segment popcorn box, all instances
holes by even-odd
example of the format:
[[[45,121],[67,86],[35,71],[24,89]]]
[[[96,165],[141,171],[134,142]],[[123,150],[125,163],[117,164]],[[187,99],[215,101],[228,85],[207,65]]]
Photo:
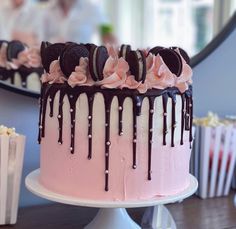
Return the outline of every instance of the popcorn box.
[[[25,136],[15,134],[11,135],[3,134],[2,136],[0,132],[0,225],[9,224],[15,224],[17,219],[18,206],[20,189],[21,177],[23,164],[24,152],[25,140]]]
[[[214,197],[224,196],[228,195],[230,190],[233,174],[235,168],[236,150],[236,129],[233,124],[226,123],[228,124],[222,124],[215,126],[208,126],[198,125],[196,126],[195,137],[192,156],[191,160],[190,169],[191,173],[198,179],[199,183],[199,188],[196,194],[204,199]]]

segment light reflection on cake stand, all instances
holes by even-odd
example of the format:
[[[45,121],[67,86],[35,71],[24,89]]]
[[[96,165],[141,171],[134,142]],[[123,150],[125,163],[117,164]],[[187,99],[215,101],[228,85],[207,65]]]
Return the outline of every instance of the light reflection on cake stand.
[[[42,186],[39,182],[39,177],[40,171],[39,169],[30,173],[26,178],[25,182],[26,186],[30,191],[36,195],[49,200],[65,204],[88,207],[95,207],[100,209],[96,216],[89,225],[84,228],[86,229],[141,229],[141,227],[134,222],[129,216],[125,209],[126,208],[132,208],[154,206],[162,206],[165,204],[177,202],[182,200],[192,195],[197,190],[198,184],[197,179],[190,174],[190,184],[188,188],[181,192],[176,195],[165,197],[159,197],[152,199],[148,200],[128,201],[97,201],[75,198],[58,194],[47,189]],[[156,225],[160,224],[160,218],[156,216],[152,217],[157,218]]]

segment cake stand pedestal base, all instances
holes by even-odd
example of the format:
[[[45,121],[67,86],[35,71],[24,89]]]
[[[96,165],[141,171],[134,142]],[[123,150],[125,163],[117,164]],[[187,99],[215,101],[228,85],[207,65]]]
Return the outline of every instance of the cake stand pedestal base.
[[[129,216],[125,209],[126,208],[133,208],[142,207],[155,206],[161,209],[159,206],[163,207],[163,205],[169,203],[173,203],[184,199],[192,195],[196,190],[198,186],[197,180],[191,175],[189,175],[190,183],[189,187],[177,194],[172,196],[162,197],[157,197],[147,200],[121,201],[98,201],[86,199],[81,199],[74,197],[67,196],[51,191],[47,189],[39,182],[40,171],[39,169],[30,173],[26,178],[25,182],[26,186],[30,191],[36,195],[49,200],[61,203],[78,206],[91,207],[101,208],[91,223],[86,226],[85,229],[138,229],[142,228],[134,222]],[[168,228],[166,227],[162,227],[161,210],[157,211],[154,211],[153,217],[152,224],[150,228]]]
[[[101,208],[94,219],[93,219],[91,223],[90,223],[84,228],[87,229],[113,229],[123,229],[123,228],[141,229],[141,227],[132,220],[128,214],[125,208]]]

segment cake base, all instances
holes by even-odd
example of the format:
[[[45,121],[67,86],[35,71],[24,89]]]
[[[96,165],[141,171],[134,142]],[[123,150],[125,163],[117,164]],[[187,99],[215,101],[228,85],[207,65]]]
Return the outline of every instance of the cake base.
[[[31,192],[40,197],[57,202],[67,204],[79,206],[101,208],[97,215],[94,219],[85,229],[106,229],[111,228],[115,229],[126,228],[140,229],[140,227],[130,218],[125,209],[125,208],[144,207],[150,206],[161,205],[169,203],[173,203],[184,199],[190,196],[196,192],[198,186],[198,182],[194,176],[190,175],[190,184],[188,188],[181,192],[177,194],[172,196],[162,197],[157,197],[149,200],[135,201],[97,201],[75,198],[58,194],[47,189],[42,186],[39,181],[40,170],[39,169],[30,173],[26,178],[25,182],[26,186]]]

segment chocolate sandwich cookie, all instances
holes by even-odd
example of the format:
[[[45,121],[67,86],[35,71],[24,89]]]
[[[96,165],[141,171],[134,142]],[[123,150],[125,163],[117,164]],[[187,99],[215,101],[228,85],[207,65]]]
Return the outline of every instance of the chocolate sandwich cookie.
[[[96,45],[91,43],[86,43],[84,46],[88,49],[89,53],[92,47],[96,47]]]
[[[155,55],[157,55],[159,54],[162,58],[164,62],[172,73],[176,75],[177,77],[180,76],[180,75],[182,71],[182,61],[180,55],[178,53],[171,49],[163,48],[165,49],[160,49],[160,50],[155,52]]]
[[[16,59],[19,53],[25,50],[26,46],[26,45],[21,42],[17,40],[12,40],[14,41],[10,41],[8,44],[7,51],[7,60],[10,61],[13,59]]]
[[[131,47],[132,46],[128,45],[122,44],[124,45],[121,45],[119,53],[119,57],[123,57],[126,61],[127,57],[127,54],[131,51]]]
[[[41,57],[45,55],[45,52],[46,48],[50,46],[51,44],[52,43],[45,41],[47,42],[43,41],[41,44],[40,49],[40,53]]]
[[[71,43],[66,46],[65,47],[62,52],[60,56],[60,66],[62,71],[66,77],[68,77],[72,74],[71,73],[75,71],[75,67],[79,65],[81,56],[82,57],[89,57],[89,52],[86,47],[82,44]]]
[[[190,62],[190,58],[186,51],[179,47],[177,47],[173,46],[175,47],[170,47],[171,50],[172,48],[175,52],[177,48],[178,50],[179,48],[179,51],[181,55],[188,65]]]
[[[150,53],[154,55],[157,55],[160,50],[164,49],[164,47],[160,46],[155,46],[157,47],[152,47],[154,48],[150,49],[148,55]]]
[[[51,62],[58,59],[62,51],[65,46],[65,44],[63,43],[58,43],[52,44],[45,42],[47,43],[42,44],[41,47],[41,54],[42,64],[47,73],[48,72],[49,72]]]
[[[104,66],[109,56],[106,47],[102,46],[93,46],[90,48],[89,59],[89,69],[91,76],[92,77],[94,81],[98,81],[103,80],[103,72]]]
[[[131,74],[134,75],[136,81],[140,82],[140,81],[144,82],[146,78],[146,59],[142,51],[140,50],[135,50],[137,51],[132,51],[128,52],[127,57],[127,61],[129,65]]]

